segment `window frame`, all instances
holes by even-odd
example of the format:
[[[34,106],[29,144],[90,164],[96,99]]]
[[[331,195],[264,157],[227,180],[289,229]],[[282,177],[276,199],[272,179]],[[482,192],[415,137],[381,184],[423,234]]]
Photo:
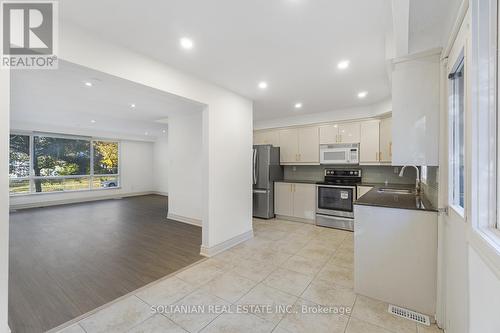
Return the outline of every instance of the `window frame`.
[[[471,231],[469,235],[469,239],[472,245],[500,278],[500,225],[498,212],[500,207],[500,171],[498,162],[500,145],[499,138],[499,126],[500,116],[498,108],[498,86],[500,56],[497,51],[499,44],[498,5],[496,0],[472,1],[471,29],[472,33],[471,58],[472,109],[471,120],[471,193]]]
[[[78,192],[98,191],[105,190],[116,190],[121,189],[122,185],[121,184],[121,140],[115,139],[83,136],[53,133],[16,130],[12,130],[9,135],[18,135],[29,136],[30,145],[29,156],[29,177],[9,177],[9,185],[11,180],[29,180],[29,192],[17,193],[11,193],[9,190],[9,197],[13,197],[37,195],[43,195],[67,193]],[[54,138],[58,138],[89,141],[90,145],[90,163],[89,174],[81,175],[49,176],[35,176],[33,167],[34,163],[34,136],[44,136]],[[94,174],[94,141],[118,143],[118,165],[116,174]],[[36,192],[35,187],[35,180],[44,179],[44,180],[57,179],[77,179],[80,178],[89,178],[89,188],[73,190],[65,190],[50,192]],[[116,177],[118,185],[115,187],[94,187],[94,179],[102,177]]]
[[[450,75],[458,72],[462,69],[463,73],[463,95],[461,96],[463,104],[462,123],[463,147],[460,148],[463,150],[463,164],[464,168],[463,173],[463,191],[464,195],[463,200],[463,206],[456,202],[456,186],[460,186],[456,182],[456,163],[460,157],[456,158],[456,155],[458,151],[457,143],[455,138],[457,127],[457,119],[459,124],[460,124],[458,109],[455,106],[458,99],[455,86],[456,80],[448,78],[449,91],[448,114],[448,149],[449,153],[448,174],[448,206],[454,210],[457,214],[465,219],[467,202],[466,198],[467,188],[467,182],[466,165],[467,161],[466,156],[466,102],[466,85],[465,50],[462,49],[450,71]]]

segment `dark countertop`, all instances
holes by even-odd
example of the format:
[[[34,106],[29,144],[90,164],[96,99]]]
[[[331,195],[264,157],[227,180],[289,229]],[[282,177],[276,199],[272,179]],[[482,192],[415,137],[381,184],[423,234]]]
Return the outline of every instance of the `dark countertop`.
[[[279,183],[291,183],[308,184],[315,184],[319,181],[315,180],[282,180],[278,181],[275,182]]]
[[[399,185],[392,184],[388,185],[378,185],[362,196],[358,200],[353,203],[356,205],[360,205],[381,207],[405,209],[436,212],[438,210],[425,198],[425,194],[422,196],[418,196],[414,194],[399,194],[378,192],[380,188],[409,189],[414,189],[414,187],[410,185]]]
[[[413,189],[415,186],[415,184],[404,184],[388,183],[386,186],[385,183],[378,183],[366,182],[362,182],[357,184],[359,186],[365,186],[372,187],[385,188],[404,189]]]
[[[386,187],[384,183],[378,183],[363,182],[355,184],[358,186],[382,187],[397,188],[407,189],[408,188],[412,188],[413,184],[388,184]],[[321,180],[300,180],[284,179],[286,180],[275,181],[278,183],[293,183],[312,184],[318,184],[316,183],[323,181]]]

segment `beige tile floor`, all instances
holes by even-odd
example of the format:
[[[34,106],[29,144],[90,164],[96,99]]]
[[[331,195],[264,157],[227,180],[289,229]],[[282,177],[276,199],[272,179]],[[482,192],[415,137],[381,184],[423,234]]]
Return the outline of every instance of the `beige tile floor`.
[[[353,290],[353,233],[281,220],[254,220],[254,238],[214,257],[200,262],[185,270],[154,283],[129,296],[117,301],[61,331],[65,333],[124,332],[269,332],[287,333],[299,332],[386,333],[435,333],[442,332],[435,326],[425,327],[389,314],[385,303],[355,294]],[[194,313],[187,313],[182,311],[200,305],[206,306]],[[260,305],[250,313],[241,313],[243,309],[249,309],[248,305]],[[270,311],[262,310],[264,305],[269,305]],[[278,304],[283,311],[273,311]],[[317,313],[328,309],[330,313]],[[152,311],[156,309],[169,311]]]

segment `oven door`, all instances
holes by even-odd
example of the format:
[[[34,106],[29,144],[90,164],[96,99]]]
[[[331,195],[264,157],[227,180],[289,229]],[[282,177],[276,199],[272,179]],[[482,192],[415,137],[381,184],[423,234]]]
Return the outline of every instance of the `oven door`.
[[[351,218],[353,217],[353,203],[356,196],[356,186],[317,185],[317,204],[316,213],[320,214],[346,217]]]
[[[349,154],[348,156],[349,151],[348,149],[342,148],[321,148],[320,151],[320,163],[323,164],[348,164],[349,162]]]

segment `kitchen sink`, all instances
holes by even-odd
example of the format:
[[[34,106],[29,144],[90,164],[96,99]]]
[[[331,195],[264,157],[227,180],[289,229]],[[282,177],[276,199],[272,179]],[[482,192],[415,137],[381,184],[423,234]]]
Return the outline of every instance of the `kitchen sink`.
[[[377,192],[392,194],[415,194],[415,190],[411,189],[403,189],[385,188],[381,188],[377,190],[379,191]]]

